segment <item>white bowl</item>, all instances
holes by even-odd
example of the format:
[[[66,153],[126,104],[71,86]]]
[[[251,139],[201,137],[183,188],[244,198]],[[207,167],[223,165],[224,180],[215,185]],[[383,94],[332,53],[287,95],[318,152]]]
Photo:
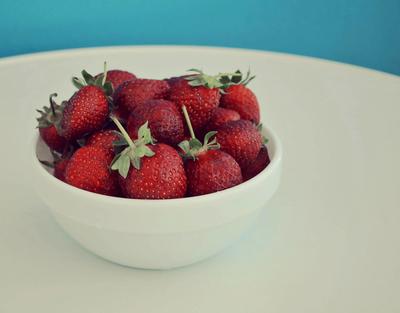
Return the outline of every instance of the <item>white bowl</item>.
[[[264,129],[264,135],[270,140],[267,144],[271,160],[269,166],[258,175],[246,182],[226,190],[207,195],[188,198],[163,200],[140,200],[119,198],[101,195],[76,188],[57,179],[48,172],[38,160],[37,156],[41,159],[51,160],[49,151],[43,142],[36,135],[33,147],[33,168],[36,192],[50,210],[57,221],[67,233],[84,247],[95,254],[113,262],[132,267],[151,269],[168,269],[188,265],[205,259],[219,252],[234,242],[252,225],[260,211],[266,204],[278,188],[281,175],[282,151],[280,141],[270,129]]]

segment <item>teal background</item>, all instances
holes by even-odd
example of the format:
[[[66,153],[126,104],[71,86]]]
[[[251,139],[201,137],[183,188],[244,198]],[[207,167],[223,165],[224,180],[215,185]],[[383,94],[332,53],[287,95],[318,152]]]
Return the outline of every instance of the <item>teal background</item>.
[[[143,0],[123,1],[95,1],[73,0],[60,2],[47,0],[37,1],[0,0],[0,57],[25,53],[66,48],[112,45],[141,44],[179,44],[210,45],[251,48],[292,53],[330,59],[364,66],[400,75],[400,0],[277,0],[263,1],[259,0],[183,1],[147,1]]]

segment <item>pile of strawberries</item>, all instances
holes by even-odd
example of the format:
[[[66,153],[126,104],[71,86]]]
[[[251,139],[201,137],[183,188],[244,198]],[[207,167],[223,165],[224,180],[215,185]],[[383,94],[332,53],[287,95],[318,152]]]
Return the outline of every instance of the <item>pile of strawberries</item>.
[[[163,199],[202,195],[220,191],[237,185],[261,172],[270,162],[264,139],[260,133],[260,111],[256,96],[246,85],[254,78],[239,71],[210,76],[198,70],[189,70],[193,74],[161,80],[138,78],[128,71],[104,69],[103,73],[93,76],[82,70],[82,79],[74,77],[72,81],[78,89],[69,100],[58,104],[54,101],[56,94],[50,95],[50,105],[39,111],[38,126],[41,138],[53,152],[54,162],[41,161],[47,166],[53,167],[55,176],[68,184],[88,191],[111,196],[142,199]]]

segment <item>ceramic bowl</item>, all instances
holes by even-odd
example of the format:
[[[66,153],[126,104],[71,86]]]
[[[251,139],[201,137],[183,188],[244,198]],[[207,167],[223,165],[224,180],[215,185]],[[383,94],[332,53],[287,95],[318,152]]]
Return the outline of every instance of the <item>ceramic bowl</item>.
[[[205,259],[216,254],[236,241],[254,222],[257,216],[277,190],[280,182],[282,163],[282,148],[278,138],[271,129],[265,128],[263,133],[269,140],[268,145],[271,161],[268,167],[255,177],[237,186],[211,194],[187,198],[163,200],[148,200],[126,199],[101,195],[76,188],[56,179],[37,159],[46,160],[52,159],[49,151],[38,135],[35,137],[33,147],[33,174],[36,182],[35,188],[38,195],[51,212],[56,220],[67,233],[86,249],[103,258],[122,265],[138,268],[153,269],[168,269],[188,265]]]

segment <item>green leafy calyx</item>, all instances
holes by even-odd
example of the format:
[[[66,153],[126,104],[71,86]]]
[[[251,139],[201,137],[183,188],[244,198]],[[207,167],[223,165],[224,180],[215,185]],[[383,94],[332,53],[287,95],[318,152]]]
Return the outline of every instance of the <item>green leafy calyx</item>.
[[[71,145],[66,148],[66,152],[62,154],[62,155],[52,150],[51,151],[51,152],[53,159],[52,161],[42,160],[39,159],[39,162],[43,165],[49,168],[54,169],[56,164],[64,160],[69,160],[72,155],[74,150],[72,145],[71,147]]]
[[[206,134],[202,143],[196,138],[187,110],[185,106],[183,106],[182,109],[184,117],[190,132],[191,138],[190,140],[185,140],[181,142],[178,146],[182,149],[183,153],[182,156],[187,159],[196,159],[198,155],[206,151],[211,150],[219,149],[220,147],[215,137],[217,133],[216,131],[211,131]]]
[[[114,159],[111,164],[111,170],[117,170],[122,177],[126,178],[128,174],[131,165],[138,170],[141,168],[141,159],[144,157],[152,157],[155,153],[146,145],[154,143],[151,133],[150,129],[148,127],[148,122],[144,123],[138,130],[138,139],[133,141],[128,134],[116,117],[112,116],[110,117],[119,129],[121,133],[123,139],[114,143],[115,146],[123,147],[123,146],[127,145]]]
[[[240,69],[232,73],[219,73],[213,76],[205,74],[202,70],[196,69],[187,70],[195,73],[184,78],[189,81],[189,85],[194,87],[199,86],[204,86],[208,88],[220,88],[222,91],[232,85],[242,84],[246,85],[256,77],[252,76],[249,69],[246,75],[243,75]]]
[[[72,82],[76,88],[81,89],[82,87],[90,85],[95,86],[102,88],[107,96],[111,96],[113,92],[113,87],[111,83],[107,81],[106,82],[107,76],[107,65],[105,61],[104,63],[104,69],[103,73],[100,74],[95,77],[90,74],[85,70],[82,70],[81,75],[82,73],[82,78],[74,77],[72,78]]]
[[[255,78],[254,74],[252,77],[250,70],[247,71],[246,75],[242,75],[244,74],[239,70],[235,70],[234,75],[223,75],[220,77],[220,81],[222,85],[221,89],[225,89],[233,85],[246,85]]]
[[[45,106],[40,110],[35,110],[41,115],[37,118],[38,124],[37,128],[46,128],[55,125],[58,130],[59,126],[62,117],[63,107],[65,104],[63,101],[62,105],[59,105],[52,99],[58,95],[54,93],[49,96],[49,98],[50,106]]]
[[[215,135],[217,134],[217,131],[210,131],[205,135],[203,143],[202,143],[196,138],[192,138],[189,140],[182,141],[178,146],[182,149],[183,153],[183,157],[187,159],[191,159],[195,160],[199,154],[209,150],[216,150],[220,148],[220,146],[217,142]]]

